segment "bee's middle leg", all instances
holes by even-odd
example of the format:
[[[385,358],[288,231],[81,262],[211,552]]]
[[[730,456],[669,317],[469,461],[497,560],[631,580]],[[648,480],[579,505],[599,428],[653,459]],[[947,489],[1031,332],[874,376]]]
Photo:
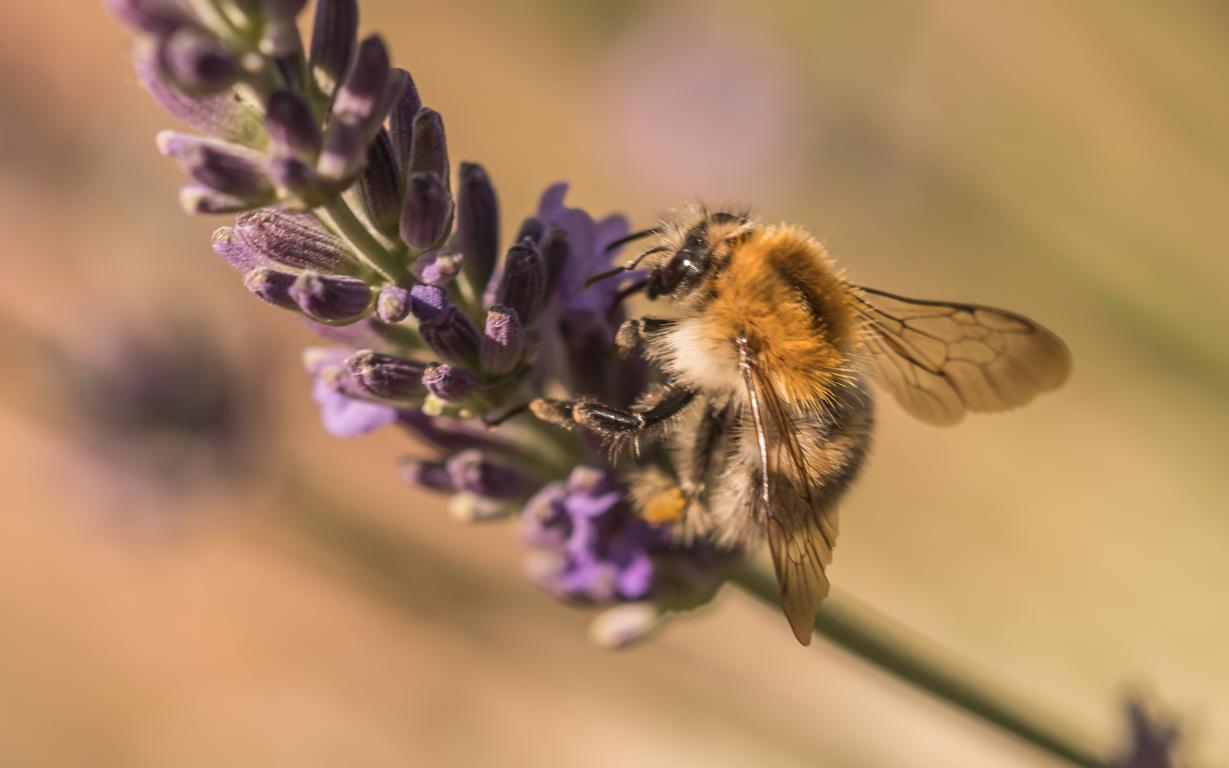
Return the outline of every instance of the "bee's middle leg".
[[[627,356],[640,349],[644,342],[653,336],[669,329],[676,322],[673,320],[646,316],[626,320],[618,328],[615,339],[617,348],[622,355]]]
[[[663,391],[651,402],[631,410],[625,410],[590,400],[566,401],[541,399],[533,401],[531,408],[535,415],[544,420],[565,427],[578,426],[608,438],[634,437],[664,423],[682,411],[697,396],[694,390],[673,386]]]

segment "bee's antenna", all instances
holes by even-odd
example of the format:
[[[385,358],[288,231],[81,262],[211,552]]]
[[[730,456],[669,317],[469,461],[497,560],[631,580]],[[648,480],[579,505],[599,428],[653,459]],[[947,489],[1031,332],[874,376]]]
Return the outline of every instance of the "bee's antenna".
[[[659,227],[653,227],[632,233],[616,240],[606,246],[604,252],[607,256],[620,247],[630,242],[632,242],[660,233]]]
[[[650,255],[668,250],[666,247],[655,247],[640,254],[626,264],[591,276],[587,278],[584,284],[586,288],[599,281],[627,272],[633,271],[643,259]]]

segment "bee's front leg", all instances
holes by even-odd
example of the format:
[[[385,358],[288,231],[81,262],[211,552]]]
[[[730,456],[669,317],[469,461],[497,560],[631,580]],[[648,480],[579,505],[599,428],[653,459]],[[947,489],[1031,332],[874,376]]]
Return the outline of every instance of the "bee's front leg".
[[[694,399],[696,391],[679,387],[672,387],[664,390],[655,397],[631,410],[624,410],[591,400],[566,401],[543,399],[534,400],[529,407],[538,418],[566,428],[581,427],[608,439],[633,438],[663,424],[683,410]]]
[[[655,335],[665,331],[674,325],[674,320],[651,317],[643,317],[626,320],[622,323],[617,331],[615,339],[617,348],[622,355],[627,356],[641,348],[645,341]]]

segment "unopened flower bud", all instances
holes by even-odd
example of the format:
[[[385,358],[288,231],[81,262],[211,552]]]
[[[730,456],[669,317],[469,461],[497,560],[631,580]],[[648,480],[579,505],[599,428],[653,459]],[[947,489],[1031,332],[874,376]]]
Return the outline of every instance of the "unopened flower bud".
[[[225,147],[218,143],[201,143],[186,150],[180,159],[183,166],[195,180],[208,187],[224,194],[250,201],[254,207],[271,201],[274,193],[273,187],[260,160],[252,157],[251,153],[240,148]]]
[[[306,271],[297,277],[289,291],[291,297],[306,314],[322,322],[343,323],[355,321],[365,314],[372,302],[373,296],[371,288],[363,281],[352,277],[328,276]]]
[[[295,282],[297,275],[290,273],[263,267],[252,270],[245,275],[245,285],[254,294],[265,301],[276,306],[289,309],[297,309],[298,305],[290,294],[291,289]]]
[[[290,157],[274,157],[269,162],[268,175],[276,187],[301,200],[304,207],[309,208],[323,203],[327,195],[326,190],[320,175],[313,166],[299,159]]]
[[[442,118],[439,113],[429,108],[423,108],[418,111],[413,121],[412,129],[411,152],[406,176],[421,172],[432,172],[447,182],[449,175],[449,164],[445,134]]]
[[[437,173],[414,173],[409,180],[402,211],[400,231],[402,239],[413,248],[426,249],[439,243],[445,236],[452,217],[453,207],[451,196],[442,178]]]
[[[477,376],[467,369],[448,364],[435,364],[428,366],[423,376],[423,383],[431,394],[443,401],[453,403],[462,402],[475,392],[479,383]]]
[[[494,270],[499,253],[499,209],[496,193],[484,168],[475,163],[462,163],[459,176],[457,207],[457,245],[465,257],[464,270],[471,284],[480,287],[486,286]]]
[[[333,107],[333,118],[361,124],[365,124],[375,116],[386,93],[390,72],[390,64],[387,50],[383,42],[378,36],[373,35],[366,38],[360,43],[355,60],[347,77],[336,94]]]
[[[314,164],[321,150],[322,138],[319,124],[310,106],[302,96],[288,91],[280,91],[273,94],[268,100],[265,125],[273,149],[278,153]]]
[[[151,44],[138,45],[135,59],[137,75],[142,84],[162,107],[179,119],[199,130],[226,140],[249,146],[259,146],[265,138],[258,107],[236,92],[226,92],[210,95],[188,94],[168,79],[160,65],[157,47]]]
[[[481,497],[506,500],[520,497],[528,493],[532,487],[531,481],[524,471],[508,462],[492,458],[477,450],[470,449],[460,452],[448,459],[446,466],[454,486],[458,489]]]
[[[369,147],[364,170],[360,175],[355,189],[370,222],[386,236],[395,237],[398,233],[402,204],[402,191],[399,173],[388,131],[380,130]]]
[[[427,323],[420,322],[419,331],[426,344],[440,357],[449,361],[467,364],[477,364],[480,342],[479,334],[467,316],[455,306],[449,306],[439,320]]]
[[[366,157],[367,147],[364,125],[353,120],[335,119],[330,121],[324,137],[323,149],[316,168],[322,176],[335,180],[348,179],[360,168]]]
[[[515,309],[496,304],[488,310],[480,351],[480,359],[483,369],[490,373],[498,375],[512,371],[520,361],[524,346],[523,330]]]
[[[552,225],[541,240],[540,249],[547,275],[547,297],[553,297],[560,278],[569,259],[570,250],[566,231],[558,226]]]
[[[330,98],[334,95],[350,66],[356,44],[358,24],[358,9],[356,0],[318,0],[315,13],[310,55],[310,61],[313,78],[320,91]]]
[[[523,220],[514,242],[522,242],[527,240],[536,244],[540,242],[544,233],[544,226],[540,220],[534,217],[529,217]]]
[[[430,285],[439,286],[445,286],[452,282],[461,269],[463,261],[462,254],[451,252],[429,252],[417,259],[411,267],[411,271],[420,282]]]
[[[382,322],[393,324],[400,323],[410,314],[410,305],[411,299],[409,291],[399,286],[389,285],[382,289],[377,298],[376,314]]]
[[[105,0],[108,9],[136,31],[164,38],[180,27],[192,23],[191,15],[180,5],[173,0]]]
[[[452,493],[456,490],[453,485],[449,474],[443,462],[406,458],[401,461],[399,473],[402,480],[408,484],[439,492]]]
[[[259,204],[247,199],[226,194],[202,185],[192,185],[181,189],[179,195],[180,206],[186,212],[192,214],[222,214],[235,213],[251,209]]]
[[[414,121],[422,106],[421,98],[409,72],[398,69],[394,69],[405,80],[400,95],[391,109],[389,116],[390,134],[399,172],[404,177],[409,166],[413,142]]]
[[[265,264],[264,259],[260,254],[241,239],[236,237],[232,227],[221,227],[213,233],[211,245],[214,251],[225,259],[232,266],[245,273]]]
[[[346,246],[333,236],[308,223],[305,218],[269,209],[261,209],[238,216],[231,239],[253,250],[263,258],[300,270],[308,270],[331,274],[353,274],[356,263]]]
[[[546,275],[542,257],[536,247],[528,243],[518,243],[509,250],[501,277],[495,293],[495,302],[514,309],[524,324],[530,325],[541,308],[545,297]]]
[[[419,284],[412,287],[409,292],[410,296],[410,311],[421,324],[434,324],[443,320],[447,311],[452,305],[443,289],[434,285],[425,285]]]
[[[159,54],[160,62],[170,79],[183,89],[192,93],[206,94],[215,93],[229,88],[239,78],[240,68],[235,59],[218,40],[193,27],[181,27],[163,40]]]
[[[422,380],[426,367],[423,363],[374,352],[370,350],[364,350],[353,355],[347,361],[348,368],[354,379],[362,390],[374,397],[387,400],[402,401],[419,399],[425,396],[427,392]]]

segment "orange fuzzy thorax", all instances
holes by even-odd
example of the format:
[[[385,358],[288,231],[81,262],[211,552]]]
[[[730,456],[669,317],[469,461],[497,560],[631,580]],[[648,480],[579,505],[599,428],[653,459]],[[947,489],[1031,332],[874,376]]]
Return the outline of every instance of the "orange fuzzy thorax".
[[[848,356],[854,344],[855,322],[845,281],[820,244],[801,228],[785,225],[755,229],[733,252],[723,272],[716,278],[713,301],[705,308],[713,343],[722,343],[744,334],[755,352],[756,364],[775,384],[782,399],[801,405],[819,406],[828,396],[840,371],[849,367]]]

